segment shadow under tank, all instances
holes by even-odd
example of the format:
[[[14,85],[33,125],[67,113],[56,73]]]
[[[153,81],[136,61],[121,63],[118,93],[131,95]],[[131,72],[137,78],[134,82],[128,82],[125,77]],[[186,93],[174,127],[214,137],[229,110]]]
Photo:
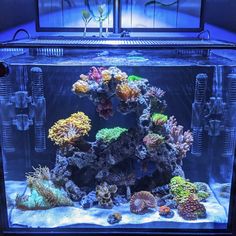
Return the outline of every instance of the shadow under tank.
[[[194,219],[198,223],[206,222],[208,228],[216,223],[226,223],[228,206],[221,206],[214,192],[214,183],[229,183],[232,175],[233,150],[227,142],[227,135],[235,128],[230,117],[234,117],[235,110],[230,106],[233,94],[228,93],[228,89],[235,80],[231,60],[212,55],[209,59],[198,56],[177,55],[172,52],[161,52],[155,56],[148,51],[137,50],[132,52],[127,50],[97,51],[80,51],[80,58],[71,55],[51,60],[45,57],[19,56],[11,66],[12,74],[26,73],[28,77],[26,87],[31,95],[30,86],[40,73],[43,83],[46,112],[44,129],[49,131],[45,150],[35,150],[35,131],[29,130],[29,150],[25,150],[29,157],[26,165],[24,154],[18,155],[20,174],[30,171],[30,166],[47,165],[51,170],[46,167],[39,167],[27,175],[27,187],[47,201],[31,205],[32,191],[16,197],[16,208],[11,216],[13,223],[20,225],[24,218],[22,210],[35,210],[50,209],[56,206],[65,212],[68,206],[81,209],[89,215],[91,209],[101,209],[92,217],[104,217],[104,222],[97,223],[100,227],[120,222],[122,228],[122,217],[114,213],[120,209],[123,216],[130,215],[124,225],[141,224],[148,223],[148,227],[161,227],[160,222],[166,227],[166,219],[175,217],[172,222],[187,222]],[[14,172],[14,166],[7,165],[8,172],[7,179],[22,180]],[[52,225],[28,220],[32,227],[47,227]],[[91,225],[92,220],[83,219],[81,225]],[[17,139],[17,146],[21,148],[23,140]],[[72,223],[66,222],[55,226],[67,226]],[[79,221],[71,220],[80,227]],[[235,137],[231,136],[231,142],[235,142]],[[195,210],[189,211],[190,204]],[[219,212],[223,215],[217,219]],[[20,135],[18,131],[14,131],[16,135]],[[211,209],[219,209],[217,213]],[[145,215],[149,216],[149,220],[145,219]],[[62,193],[63,201],[59,199]]]

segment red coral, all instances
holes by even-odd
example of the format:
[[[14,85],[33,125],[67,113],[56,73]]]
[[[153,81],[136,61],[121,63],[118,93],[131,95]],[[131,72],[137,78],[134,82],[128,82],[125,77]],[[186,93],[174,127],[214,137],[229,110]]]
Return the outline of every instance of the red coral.
[[[101,99],[99,105],[98,103],[96,111],[99,113],[99,116],[107,120],[108,118],[109,120],[109,117],[113,115],[112,102],[108,99]]]

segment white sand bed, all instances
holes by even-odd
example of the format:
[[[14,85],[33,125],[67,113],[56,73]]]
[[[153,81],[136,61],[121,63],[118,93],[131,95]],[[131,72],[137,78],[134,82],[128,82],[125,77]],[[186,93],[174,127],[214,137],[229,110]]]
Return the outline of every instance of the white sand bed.
[[[122,215],[122,221],[118,225],[124,226],[127,225],[135,225],[138,227],[139,224],[151,223],[156,222],[172,222],[189,223],[193,224],[198,223],[227,223],[227,218],[224,207],[220,205],[214,196],[212,193],[207,202],[203,202],[206,208],[207,212],[207,219],[199,219],[195,221],[187,221],[179,216],[176,210],[174,210],[175,213],[173,218],[169,219],[161,217],[157,211],[151,211],[143,215],[137,215],[131,213],[129,207],[129,203],[123,204],[119,206],[114,206],[113,209],[103,209],[95,207],[85,210],[80,207],[77,202],[73,207],[59,207],[47,210],[27,211],[22,211],[13,207],[11,211],[9,211],[11,224],[14,225],[20,225],[30,227],[36,227],[49,228],[60,227],[78,224],[90,224],[100,226],[111,226],[107,221],[108,215],[114,212],[120,212]],[[15,181],[8,181],[6,184],[6,191],[11,202],[13,202],[16,195],[16,192],[20,192],[24,191],[25,185],[24,183]]]

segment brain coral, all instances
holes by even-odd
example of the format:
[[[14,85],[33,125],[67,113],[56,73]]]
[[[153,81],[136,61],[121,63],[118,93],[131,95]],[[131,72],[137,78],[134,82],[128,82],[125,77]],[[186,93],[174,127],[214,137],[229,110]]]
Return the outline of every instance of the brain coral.
[[[82,112],[78,112],[73,114],[68,118],[66,119],[62,119],[58,121],[49,129],[49,133],[48,137],[56,144],[60,146],[64,146],[69,144],[73,145],[75,141],[84,136],[87,135],[91,128],[91,124],[90,123],[91,121],[88,116],[87,116]]]
[[[148,208],[157,208],[156,201],[155,197],[149,192],[147,191],[141,191],[136,193],[131,197],[130,204],[130,210],[132,213],[139,214],[144,214]]]

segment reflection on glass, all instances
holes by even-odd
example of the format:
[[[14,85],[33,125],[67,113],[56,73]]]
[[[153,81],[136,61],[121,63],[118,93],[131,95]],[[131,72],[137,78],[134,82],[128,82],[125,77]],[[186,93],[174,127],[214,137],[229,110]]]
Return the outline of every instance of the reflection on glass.
[[[122,28],[200,28],[200,22],[201,0],[121,0],[122,11],[122,15],[121,20]]]
[[[103,26],[106,28],[112,27],[113,23],[112,10],[113,10],[112,1],[110,0],[84,0],[86,1],[78,0],[39,0],[39,7],[38,5],[39,13],[39,21],[40,27],[45,28],[84,28],[84,23],[82,13],[83,10],[88,10],[93,17],[87,26],[87,28],[99,28],[99,24],[97,20],[97,16],[99,15],[99,6],[104,6],[104,11]]]

